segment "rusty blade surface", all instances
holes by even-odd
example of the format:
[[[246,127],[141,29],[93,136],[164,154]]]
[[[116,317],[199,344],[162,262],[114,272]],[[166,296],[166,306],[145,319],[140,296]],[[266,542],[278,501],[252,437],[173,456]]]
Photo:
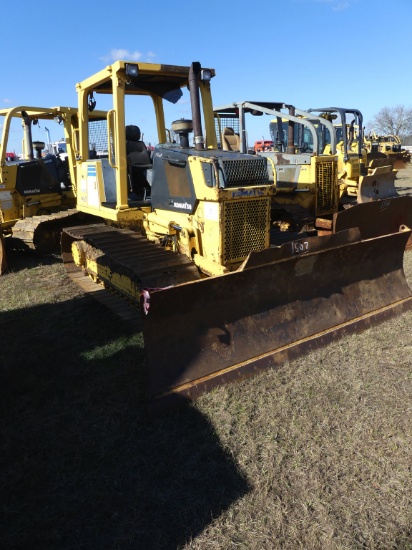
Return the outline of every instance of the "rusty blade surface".
[[[354,206],[334,215],[333,226],[333,232],[337,232],[345,230],[352,227],[359,227],[362,239],[368,239],[393,233],[399,232],[402,226],[406,226],[412,230],[412,197],[408,196],[404,196],[378,201],[373,201]],[[412,238],[409,238],[406,248],[412,248]]]
[[[312,253],[329,248],[340,246],[353,242],[360,241],[361,239],[360,231],[356,226],[343,231],[322,236],[307,237],[294,240],[279,246],[271,246],[270,248],[257,252],[252,251],[239,269],[242,270],[278,261],[298,255]]]
[[[406,168],[406,162],[401,159],[396,159],[394,163],[394,168],[395,170],[404,169]]]
[[[327,249],[316,253],[292,257],[276,262],[213,278],[201,280],[152,293],[149,313],[142,319],[146,352],[148,393],[150,397],[166,401],[180,395],[191,398],[225,381],[253,374],[255,366],[267,368],[276,364],[275,356],[295,343],[318,341],[327,332],[356,330],[356,322],[367,316],[369,325],[387,312],[412,307],[412,297],[402,269],[404,248],[409,235],[404,232]],[[304,352],[307,346],[297,349]]]

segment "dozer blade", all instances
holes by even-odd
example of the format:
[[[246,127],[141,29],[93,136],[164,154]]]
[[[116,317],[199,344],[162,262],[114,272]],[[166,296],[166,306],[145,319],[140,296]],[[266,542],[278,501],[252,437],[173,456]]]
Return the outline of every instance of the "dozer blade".
[[[394,159],[386,156],[385,154],[381,153],[376,153],[372,155],[368,154],[368,168],[373,169],[377,167],[387,166],[393,168],[394,163]]]
[[[360,178],[357,199],[357,203],[364,203],[369,201],[389,198],[398,196],[398,195],[395,185],[396,171],[391,169],[389,166],[384,166],[380,167],[376,167],[370,175],[365,175]]]
[[[266,368],[281,364],[287,359],[296,357],[335,338],[370,326],[412,307],[412,296],[402,269],[404,248],[409,235],[403,232],[369,240],[350,243],[269,262],[266,255],[262,264],[225,275],[151,292],[149,313],[142,318],[146,353],[148,393],[152,401],[152,411],[160,410],[194,398],[220,384],[250,376]]]
[[[333,232],[339,232],[352,227],[359,227],[362,239],[368,239],[393,233],[405,230],[412,229],[412,196],[403,196],[394,198],[377,201],[356,205],[334,215],[333,224]],[[407,242],[406,249],[412,249],[412,236]]]
[[[394,163],[394,168],[395,170],[404,169],[406,168],[406,163],[401,159],[396,159]]]

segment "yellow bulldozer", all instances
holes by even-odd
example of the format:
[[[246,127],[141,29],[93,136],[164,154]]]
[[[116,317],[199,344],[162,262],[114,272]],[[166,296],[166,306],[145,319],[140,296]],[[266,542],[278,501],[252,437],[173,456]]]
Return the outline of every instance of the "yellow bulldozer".
[[[396,171],[387,156],[379,155],[372,158],[368,156],[363,133],[363,115],[358,109],[352,109],[336,107],[308,109],[309,113],[314,114],[333,122],[337,142],[336,151],[338,158],[338,181],[340,188],[340,205],[343,210],[333,216],[333,233],[356,225],[360,230],[363,238],[369,238],[390,233],[404,227],[412,227],[412,197],[406,196],[399,196],[395,187]],[[324,153],[328,153],[334,142],[328,142],[329,136],[327,136]],[[412,237],[407,242],[407,249],[412,249]]]
[[[2,122],[2,138],[0,144],[0,274],[7,269],[6,247],[10,245],[21,249],[26,248],[45,253],[59,247],[61,229],[64,224],[79,223],[79,218],[85,218],[74,209],[76,204],[74,167],[76,153],[76,134],[78,130],[77,108],[65,107],[48,108],[28,106],[20,106],[1,110]],[[66,153],[62,153],[55,149],[50,141],[33,140],[32,133],[33,127],[45,122],[49,125],[55,121],[65,137],[63,145],[67,145]],[[11,158],[7,151],[12,135],[18,131],[17,125],[22,126],[22,155]],[[98,116],[105,118],[105,113],[94,113],[94,123],[98,125]],[[44,130],[50,138],[50,132],[46,126]]]
[[[352,122],[348,126],[346,146],[341,124],[331,124],[338,116],[334,113],[320,112],[318,117],[314,112],[306,112],[294,106],[282,103],[256,102],[238,102],[215,108],[215,124],[218,141],[223,149],[255,153],[268,159],[269,178],[274,182],[276,192],[272,199],[272,224],[284,230],[277,234],[279,243],[286,240],[291,240],[303,235],[326,234],[351,227],[359,227],[363,238],[369,238],[398,231],[402,227],[412,227],[412,198],[398,196],[393,182],[395,175],[386,157],[367,161],[365,148],[358,152],[357,129],[354,122],[362,119],[361,113],[356,110],[342,109],[341,117],[348,118],[352,112]],[[248,129],[251,119],[265,114],[276,117],[269,122],[270,139],[265,147],[248,147]],[[412,239],[408,240],[407,248],[412,248]],[[272,243],[276,234],[272,229]],[[366,193],[370,188],[374,189],[373,193]],[[370,203],[385,200],[374,205]],[[349,151],[349,138],[352,145]]]
[[[374,131],[364,136],[364,145],[366,149],[368,161],[377,158],[386,158],[391,161],[392,165],[395,170],[404,169],[411,160],[411,156],[409,152],[402,147],[401,139],[396,135],[391,134],[387,135],[377,135]]]
[[[267,146],[254,148],[259,156],[266,158],[268,162],[269,180],[273,181],[276,191],[272,201],[272,224],[285,230],[302,232],[314,230],[319,234],[324,230],[330,230],[332,226],[332,215],[338,212],[339,203],[338,168],[338,160],[333,125],[327,120],[305,112],[291,105],[279,102],[242,101],[220,106],[214,108],[217,136],[223,150],[235,150],[245,153],[251,150],[248,144],[248,128],[253,117],[270,116],[272,120],[269,125],[271,139]],[[333,138],[327,154],[323,153],[326,131]]]
[[[269,176],[267,158],[217,148],[211,88],[215,71],[196,62],[183,66],[118,61],[77,84],[79,103],[79,147],[75,168],[78,210],[100,217],[101,223],[65,228],[62,235],[62,257],[70,277],[123,316],[141,323],[145,343],[147,394],[153,408],[170,406],[193,398],[216,385],[256,373],[347,332],[365,327],[412,307],[412,295],[402,271],[404,249],[410,230],[364,240],[356,227],[327,236],[304,238],[275,247],[270,243],[270,211],[276,188]],[[107,113],[105,132],[107,158],[91,156],[90,122],[94,107],[109,96],[113,102]],[[158,144],[150,155],[136,123],[143,117],[149,133],[149,105],[153,112]]]
[[[322,108],[308,109],[309,112],[333,121],[337,135],[338,177],[340,188],[340,203],[346,206],[394,197],[398,196],[395,185],[396,172],[393,168],[393,163],[389,162],[387,158],[375,159],[368,159],[366,150],[364,146],[363,127],[363,115],[358,109],[352,109],[336,107]],[[328,145],[324,151],[328,153]]]

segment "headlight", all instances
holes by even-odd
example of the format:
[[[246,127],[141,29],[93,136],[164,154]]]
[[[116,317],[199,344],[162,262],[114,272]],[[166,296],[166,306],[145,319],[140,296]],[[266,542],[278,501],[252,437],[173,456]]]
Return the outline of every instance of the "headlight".
[[[125,72],[128,77],[133,78],[137,78],[138,74],[138,65],[132,64],[127,64],[129,63],[125,64]]]
[[[212,76],[212,71],[209,69],[203,69],[201,70],[200,79],[205,82],[209,82],[211,80]]]

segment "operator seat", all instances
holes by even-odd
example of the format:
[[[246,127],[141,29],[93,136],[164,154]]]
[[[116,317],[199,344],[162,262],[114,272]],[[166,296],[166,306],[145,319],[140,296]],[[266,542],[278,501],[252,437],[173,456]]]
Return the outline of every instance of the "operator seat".
[[[230,151],[239,152],[240,150],[240,137],[234,132],[233,128],[229,127],[225,127],[222,132],[222,149],[226,151]]]
[[[152,162],[148,151],[144,142],[140,140],[141,134],[139,127],[134,125],[128,125],[126,128],[126,151],[130,188],[133,194],[133,199],[138,200],[146,200],[150,195],[151,186],[150,188]]]

